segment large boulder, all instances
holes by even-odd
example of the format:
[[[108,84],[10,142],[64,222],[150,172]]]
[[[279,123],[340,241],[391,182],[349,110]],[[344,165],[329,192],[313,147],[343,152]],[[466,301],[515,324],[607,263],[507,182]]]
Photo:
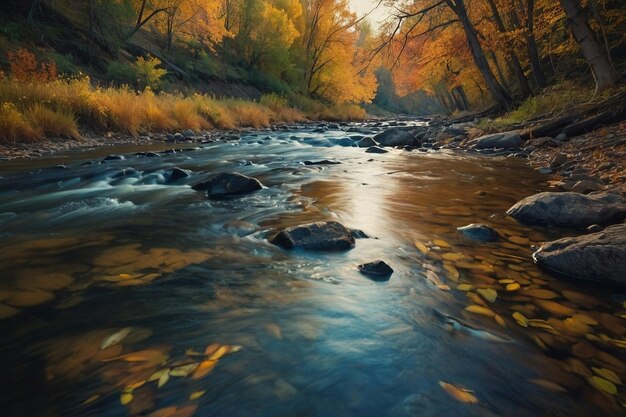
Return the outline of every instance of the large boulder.
[[[419,144],[414,134],[411,132],[394,128],[382,132],[374,136],[375,141],[382,146],[402,146],[407,145],[414,146]]]
[[[355,246],[355,240],[350,229],[335,221],[329,221],[327,222],[319,222],[290,227],[279,232],[275,237],[270,240],[273,244],[280,246],[286,249],[298,249],[328,251],[341,251],[350,249]]]
[[[523,142],[521,137],[518,132],[513,131],[511,132],[504,132],[483,136],[476,139],[471,142],[472,146],[477,149],[503,148],[506,149],[519,147]]]
[[[254,192],[263,188],[262,184],[257,179],[237,173],[221,173],[211,177],[208,181],[196,184],[192,188],[198,191],[206,191],[209,199],[216,199],[241,195]]]
[[[571,192],[544,192],[527,197],[515,204],[505,213],[524,224],[531,225],[554,226],[576,228],[584,228],[593,224],[605,224],[614,220],[618,220],[626,215],[626,201],[618,195],[605,193],[588,195]]]
[[[367,148],[378,145],[378,144],[373,138],[369,137],[364,137],[357,142],[357,146],[361,148]]]
[[[533,258],[537,264],[548,271],[574,279],[595,280],[614,283],[626,284],[626,223],[608,227],[602,231],[577,237],[568,237],[544,244],[538,251],[533,254]]]

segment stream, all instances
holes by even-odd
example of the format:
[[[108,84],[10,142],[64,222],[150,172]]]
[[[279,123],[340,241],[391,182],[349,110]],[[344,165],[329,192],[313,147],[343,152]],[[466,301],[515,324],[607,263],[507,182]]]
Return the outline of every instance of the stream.
[[[366,153],[364,148],[340,146],[388,127],[386,122],[312,126],[243,132],[240,139],[207,143],[107,147],[73,152],[37,160],[6,162],[0,165],[0,404],[3,416],[154,416],[286,416],[318,417],[345,416],[623,416],[626,393],[619,379],[626,377],[626,315],[623,300],[608,290],[556,279],[534,266],[530,255],[543,241],[575,234],[571,231],[526,227],[503,215],[519,199],[548,189],[549,177],[532,170],[524,160],[448,150],[422,152],[393,149],[383,154]],[[285,250],[270,244],[266,238],[286,226],[332,219],[367,233],[351,251],[330,253]],[[190,187],[217,172],[237,172],[260,179],[264,189],[238,198],[210,200]],[[477,243],[464,238],[455,228],[472,223],[490,223],[504,237],[497,243]],[[373,281],[356,269],[357,265],[383,258],[395,271],[388,281]],[[597,377],[619,380],[616,394],[608,394]],[[188,171],[189,177],[171,178],[174,166]],[[304,164],[324,160],[338,164]]]

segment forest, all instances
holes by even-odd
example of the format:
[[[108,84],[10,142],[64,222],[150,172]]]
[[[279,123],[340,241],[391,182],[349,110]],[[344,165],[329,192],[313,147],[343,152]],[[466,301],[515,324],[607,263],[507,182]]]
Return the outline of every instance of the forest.
[[[521,117],[578,104],[616,88],[621,83],[626,53],[626,14],[622,2],[609,0],[571,1],[514,0],[377,2],[368,10],[352,10],[348,0],[275,1],[255,0],[94,0],[79,2],[68,0],[5,1],[1,7],[0,65],[3,69],[0,99],[3,103],[3,140],[54,135],[77,137],[81,124],[100,130],[115,129],[136,135],[138,131],[262,124],[308,116],[315,118],[363,118],[365,109],[371,113],[443,114],[496,107],[503,113],[522,107]],[[194,107],[194,116],[182,121],[175,108],[158,114],[139,114],[124,122],[116,108],[120,101],[131,100],[148,113],[156,93],[182,94],[180,106]],[[199,97],[234,98],[266,104],[249,109],[246,120],[234,120],[228,109],[236,105],[206,100],[203,110]],[[385,7],[390,16],[380,22],[368,17],[378,7]],[[78,104],[70,92],[89,90],[90,100]],[[42,83],[51,83],[55,87],[39,91]],[[54,98],[46,96],[55,89]]]

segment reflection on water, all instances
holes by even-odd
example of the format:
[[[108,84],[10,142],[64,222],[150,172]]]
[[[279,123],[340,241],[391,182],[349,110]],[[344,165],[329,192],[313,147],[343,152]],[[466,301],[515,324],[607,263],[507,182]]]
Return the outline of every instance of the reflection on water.
[[[522,227],[502,215],[518,199],[545,189],[544,180],[517,159],[490,159],[452,152],[416,153],[397,150],[372,157],[361,149],[327,145],[349,134],[337,129],[321,134],[295,127],[292,131],[247,133],[240,142],[219,142],[155,157],[133,156],[101,163],[102,150],[49,161],[5,165],[0,183],[0,327],[4,338],[0,347],[0,404],[8,416],[109,416],[132,415],[173,416],[430,416],[453,415],[502,416],[621,415],[626,399],[622,381],[626,376],[624,306],[606,290],[593,290],[546,276],[529,261],[536,244],[567,232]],[[366,232],[371,238],[357,240],[356,248],[346,253],[287,252],[268,244],[264,237],[276,228],[330,218]],[[237,171],[260,178],[267,189],[235,200],[209,201],[188,186],[218,171]],[[498,243],[478,244],[464,239],[455,229],[476,221],[495,226],[505,238]],[[373,282],[358,273],[355,265],[381,258],[396,270],[389,282]],[[173,166],[194,171],[190,178],[171,180]],[[303,160],[339,160],[339,165],[303,165]],[[61,159],[69,169],[53,168]]]

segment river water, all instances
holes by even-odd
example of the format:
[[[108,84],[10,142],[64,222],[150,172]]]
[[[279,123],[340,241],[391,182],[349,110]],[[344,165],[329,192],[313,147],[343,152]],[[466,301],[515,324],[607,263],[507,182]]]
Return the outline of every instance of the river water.
[[[574,232],[524,227],[503,215],[507,208],[525,196],[547,190],[548,177],[537,174],[522,160],[449,151],[411,152],[394,149],[385,154],[370,154],[357,147],[333,146],[342,138],[383,129],[379,125],[349,124],[322,132],[314,125],[244,133],[240,140],[194,145],[172,152],[169,144],[81,151],[37,161],[6,163],[0,166],[0,365],[0,404],[3,416],[322,416],[567,416],[623,415],[626,390],[620,384],[626,376],[624,341],[626,326],[623,298],[608,289],[598,289],[555,279],[536,268],[530,256],[538,243]],[[337,220],[370,236],[356,241],[355,249],[339,253],[289,252],[269,244],[266,237],[282,227],[320,220]],[[217,172],[238,172],[258,178],[266,188],[243,198],[210,201],[189,186]],[[498,243],[477,244],[464,238],[455,228],[480,221],[496,227],[504,238]],[[375,282],[357,272],[357,264],[383,258],[395,271],[389,281]],[[173,182],[168,174],[173,166],[191,171],[191,176]],[[340,164],[307,166],[302,162],[327,159]],[[102,161],[107,154],[124,154],[124,159]]]

